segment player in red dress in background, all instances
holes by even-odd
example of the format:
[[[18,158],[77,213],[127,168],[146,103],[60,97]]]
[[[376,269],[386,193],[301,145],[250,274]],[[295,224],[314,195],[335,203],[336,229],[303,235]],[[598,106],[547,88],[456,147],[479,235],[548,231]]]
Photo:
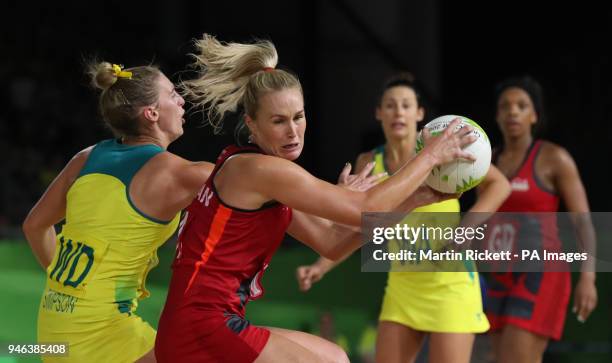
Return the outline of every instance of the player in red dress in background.
[[[588,200],[576,166],[570,154],[562,146],[534,138],[533,131],[536,124],[543,122],[542,90],[539,84],[530,77],[514,79],[509,79],[499,84],[497,90],[497,121],[503,136],[503,146],[494,152],[493,162],[511,180],[512,192],[497,212],[552,212],[542,216],[541,223],[542,248],[549,250],[560,250],[561,246],[557,231],[556,218],[554,214],[558,209],[561,198],[570,212],[576,212],[574,221],[578,235],[587,242],[594,235],[589,213]],[[561,339],[571,289],[570,272],[525,272],[493,273],[487,295],[486,309],[493,334],[493,343],[498,362],[540,362],[549,339]],[[573,310],[580,321],[585,321],[597,303],[594,267],[590,266],[582,271],[575,290]]]
[[[278,56],[272,43],[263,41],[252,44],[221,43],[211,36],[205,35],[198,43],[196,65],[201,72],[198,78],[185,84],[188,95],[200,106],[208,107],[211,122],[217,126],[226,111],[235,111],[238,106],[244,108],[244,121],[249,134],[249,146],[230,146],[222,152],[207,183],[188,209],[181,227],[168,297],[160,320],[155,350],[158,362],[348,362],[347,355],[337,345],[316,336],[296,331],[252,326],[245,317],[245,303],[262,295],[261,277],[286,232],[327,258],[336,259],[361,245],[361,233],[331,222],[360,226],[362,211],[409,211],[414,207],[454,196],[444,196],[420,186],[434,166],[460,158],[475,159],[461,148],[476,140],[469,127],[457,131],[451,126],[439,137],[427,138],[425,149],[393,176],[365,191],[350,190],[317,179],[293,162],[302,152],[306,122],[302,90],[297,76],[276,68]]]

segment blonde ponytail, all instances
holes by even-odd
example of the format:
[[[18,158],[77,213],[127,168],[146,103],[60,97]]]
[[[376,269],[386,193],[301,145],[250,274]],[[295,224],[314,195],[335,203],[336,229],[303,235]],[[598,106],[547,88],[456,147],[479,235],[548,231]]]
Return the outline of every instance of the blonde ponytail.
[[[275,47],[270,41],[258,40],[251,44],[231,43],[220,42],[212,35],[204,34],[202,38],[195,42],[197,52],[192,55],[194,59],[193,66],[198,74],[194,80],[183,81],[181,87],[185,96],[198,108],[205,113],[207,120],[213,127],[216,133],[222,129],[222,121],[225,113],[237,111],[239,106],[243,106],[246,114],[254,118],[257,111],[257,102],[262,93],[294,87],[301,89],[299,81],[294,75],[282,70],[274,69],[278,62],[278,57]]]

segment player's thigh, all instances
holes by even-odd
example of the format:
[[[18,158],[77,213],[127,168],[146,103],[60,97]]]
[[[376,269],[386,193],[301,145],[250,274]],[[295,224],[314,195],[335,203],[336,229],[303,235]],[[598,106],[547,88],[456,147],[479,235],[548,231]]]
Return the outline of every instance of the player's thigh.
[[[489,334],[489,335],[493,351],[496,357],[500,356],[499,350],[501,345],[501,330],[500,330],[490,333]]]
[[[317,336],[299,331],[283,329],[281,328],[267,327],[271,333],[281,336],[307,349],[317,355],[324,362],[349,362],[347,355],[341,347],[327,340]]]
[[[497,354],[498,362],[503,363],[536,363],[541,361],[544,352],[548,343],[548,338],[531,332],[513,325],[506,325],[501,332],[498,344]]]
[[[376,343],[376,361],[388,363],[402,363],[413,362],[416,358],[418,353],[422,346],[425,335],[423,332],[417,331],[405,325],[389,321],[380,321],[378,325],[378,331]]]
[[[300,363],[304,362],[323,363],[327,361],[314,351],[295,341],[295,335],[292,340],[286,336],[287,334],[280,333],[272,328],[270,331],[270,336],[265,346],[254,363],[278,363],[293,362]]]
[[[474,334],[468,333],[431,333],[429,341],[430,346],[429,355],[429,363],[469,363],[474,342]]]

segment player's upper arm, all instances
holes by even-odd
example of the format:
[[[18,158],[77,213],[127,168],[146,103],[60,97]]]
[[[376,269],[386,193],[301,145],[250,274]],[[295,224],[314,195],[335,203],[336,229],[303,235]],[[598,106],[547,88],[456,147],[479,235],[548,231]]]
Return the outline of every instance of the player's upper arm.
[[[280,158],[261,155],[257,155],[255,160],[238,160],[234,161],[236,170],[240,170],[241,178],[244,187],[261,194],[268,200],[276,200],[295,209],[331,220],[351,225],[359,225],[361,220],[361,212],[365,199],[365,193],[351,191],[337,186],[316,178],[295,163]]]
[[[361,231],[352,229],[350,227],[338,224],[326,219],[308,214],[297,210],[293,210],[292,220],[287,231],[291,236],[314,250],[320,255],[326,258],[334,261],[339,259],[345,255],[346,251],[344,250],[347,237],[353,238],[361,235]]]
[[[204,185],[211,174],[213,170],[215,165],[209,162],[189,162],[182,170],[180,174],[181,182],[184,187],[190,190],[198,190]]]
[[[214,164],[207,162],[191,162],[171,153],[165,153],[159,157],[161,158],[151,165],[149,172],[155,174],[156,177],[151,179],[151,182],[159,184],[155,187],[146,189],[149,194],[148,199],[153,199],[161,203],[167,204],[167,208],[171,209],[172,214],[178,212],[188,206],[189,204],[204,185],[214,169]],[[165,175],[159,175],[159,173],[164,173]]]
[[[47,228],[59,222],[65,217],[66,201],[66,194],[78,176],[86,161],[93,147],[92,146],[83,150],[75,155],[53,181],[49,186],[43,195],[29,213],[24,222],[24,229],[31,228]]]
[[[567,150],[559,146],[550,144],[548,147],[552,149],[548,152],[554,167],[554,182],[557,190],[564,202],[569,212],[589,212],[589,207],[585,189],[580,177],[578,169],[574,160]]]
[[[322,218],[307,214],[298,210],[293,209],[292,219],[287,231],[287,233],[299,241],[307,245],[318,253],[322,255],[326,254],[324,247],[330,243],[329,238],[332,230],[333,222]]]
[[[491,164],[489,169],[482,182],[477,188],[477,192],[480,194],[487,188],[493,186],[498,186],[498,191],[502,191],[506,198],[511,192],[511,186],[508,180],[495,165]]]

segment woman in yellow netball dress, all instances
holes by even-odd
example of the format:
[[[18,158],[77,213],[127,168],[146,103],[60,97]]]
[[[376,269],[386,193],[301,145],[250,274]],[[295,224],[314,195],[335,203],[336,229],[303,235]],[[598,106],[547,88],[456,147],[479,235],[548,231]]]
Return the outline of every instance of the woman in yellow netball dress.
[[[469,362],[475,333],[488,331],[489,324],[483,312],[478,273],[468,270],[460,272],[389,272],[379,320],[376,348],[376,362],[414,362],[427,333],[430,337],[429,362]],[[376,110],[376,118],[381,122],[387,143],[358,157],[356,171],[360,171],[371,161],[375,161],[374,174],[385,172],[392,174],[414,157],[417,132],[416,124],[424,118],[424,111],[418,89],[411,75],[405,74],[391,79],[384,86],[380,102]],[[493,165],[479,188],[479,197],[470,212],[491,212],[496,210],[510,192],[510,186],[501,173]],[[442,224],[455,225],[459,222],[460,205],[456,198],[414,209],[405,222],[410,223],[411,218],[427,218],[429,221],[413,220],[416,225],[438,226]],[[302,290],[307,290],[337,263],[321,257],[314,265],[298,267],[297,276]],[[402,271],[402,266],[394,260],[393,271]],[[389,241],[390,252],[398,248],[395,241]],[[413,265],[406,271],[416,271]],[[436,249],[434,240],[431,248]]]
[[[138,300],[148,296],[145,284],[147,274],[157,263],[156,249],[173,234],[178,224],[179,212],[191,202],[212,170],[212,164],[188,162],[166,151],[168,145],[183,134],[183,99],[176,92],[172,83],[155,67],[147,66],[126,69],[107,63],[92,64],[93,84],[102,89],[100,97],[100,110],[105,121],[118,138],[103,141],[78,153],[52,183],[24,222],[24,232],[38,260],[46,270],[47,280],[39,309],[38,338],[39,343],[68,343],[68,356],[42,356],[44,361],[99,362],[154,362],[153,348],[155,339],[155,330],[135,314]],[[63,219],[65,223],[56,238],[53,226]]]

